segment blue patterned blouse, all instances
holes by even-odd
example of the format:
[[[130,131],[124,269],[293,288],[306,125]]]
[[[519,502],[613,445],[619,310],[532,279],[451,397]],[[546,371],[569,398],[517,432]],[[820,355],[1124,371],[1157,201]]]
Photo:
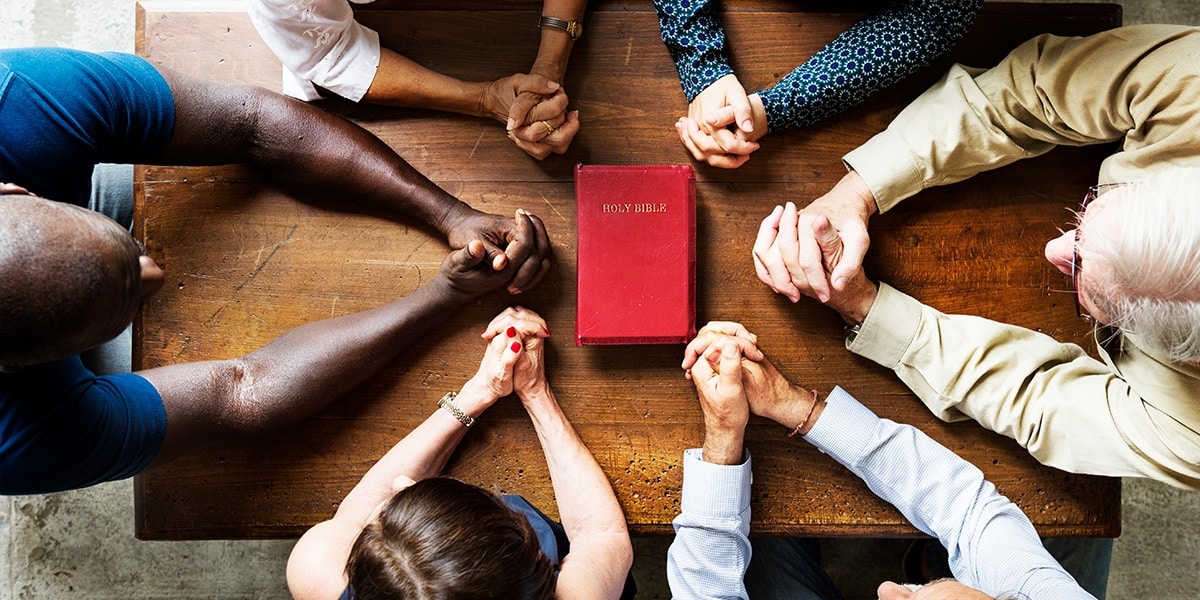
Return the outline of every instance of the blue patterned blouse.
[[[931,62],[949,49],[969,30],[983,0],[896,0],[874,15],[858,22],[774,85],[758,92],[765,106],[769,127],[773,131],[806,126],[844,111]],[[689,102],[719,78],[733,72],[726,53],[724,32],[712,0],[654,0],[664,41],[673,56],[684,92]]]

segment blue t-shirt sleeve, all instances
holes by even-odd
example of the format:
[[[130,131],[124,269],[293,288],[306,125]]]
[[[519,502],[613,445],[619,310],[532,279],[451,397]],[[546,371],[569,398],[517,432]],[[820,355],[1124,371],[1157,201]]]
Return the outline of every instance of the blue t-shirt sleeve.
[[[48,199],[86,206],[92,169],[96,163],[151,163],[166,149],[174,129],[174,99],[164,77],[141,57],[119,53],[98,54],[62,48],[26,48],[22,49],[0,49],[0,180],[20,185]]]
[[[16,373],[0,374],[0,494],[37,494],[74,489],[133,476],[148,466],[159,452],[166,435],[166,412],[160,395],[149,381],[133,373],[98,377],[85,368],[77,355],[68,358],[24,369]]]

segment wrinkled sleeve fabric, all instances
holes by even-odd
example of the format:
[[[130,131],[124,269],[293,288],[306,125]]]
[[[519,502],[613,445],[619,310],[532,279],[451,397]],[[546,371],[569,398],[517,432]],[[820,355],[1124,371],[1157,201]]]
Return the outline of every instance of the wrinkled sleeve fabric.
[[[141,57],[119,53],[95,53],[59,48],[0,49],[0,181],[18,184],[45,198],[86,207],[89,199],[93,166],[98,163],[152,163],[168,147],[175,125],[174,98],[166,81],[154,67]]]
[[[689,103],[698,95],[718,79],[733,72],[725,51],[726,38],[719,18],[715,13],[717,7],[712,0],[653,0],[658,15],[662,38],[673,58],[686,99]]]
[[[893,84],[947,52],[969,31],[982,4],[982,0],[903,0],[892,3],[880,12],[858,22],[774,85],[758,92],[764,106],[771,131],[803,127],[840,113],[860,103],[871,95]]]
[[[1079,600],[1094,598],[1080,587],[1045,550],[1032,524],[1017,506],[996,491],[980,470],[913,427],[880,418],[839,387],[834,389],[827,399],[827,406],[805,439],[860,477],[874,493],[895,506],[915,527],[936,538],[947,548],[952,572],[959,582],[994,596],[1004,594],[1043,600]]]
[[[673,521],[676,536],[668,551],[668,581],[673,597],[678,600],[748,599],[743,579],[751,557],[751,548],[749,540],[750,514],[751,462],[748,453],[741,465],[719,465],[703,462],[700,449],[687,449],[684,454],[684,474],[680,513]]]
[[[1078,473],[1152,478],[1185,489],[1200,490],[1200,402],[1196,402],[1200,368],[1161,362],[1139,350],[1133,340],[1124,340],[1124,349],[1116,358],[1092,359],[1078,345],[1061,343],[1046,335],[1028,329],[973,316],[944,314],[881,282],[878,297],[848,349],[894,371],[935,415],[946,421],[972,418],[988,429],[1016,440],[1043,464]]]
[[[284,65],[283,93],[307,101],[320,99],[316,86],[353,101],[360,101],[369,89],[379,67],[381,51],[378,33],[356,22],[348,0],[247,0],[251,20],[266,44]]]
[[[1173,25],[1137,25],[1079,38],[1042,35],[1022,44],[994,68],[986,70],[957,65],[895,118],[888,128],[845,156],[846,165],[858,172],[871,189],[882,213],[925,188],[961,181],[983,171],[1042,154],[1059,145],[1083,145],[1123,140],[1122,150],[1103,161],[1100,182],[1133,181],[1165,166],[1200,166],[1200,29]]]

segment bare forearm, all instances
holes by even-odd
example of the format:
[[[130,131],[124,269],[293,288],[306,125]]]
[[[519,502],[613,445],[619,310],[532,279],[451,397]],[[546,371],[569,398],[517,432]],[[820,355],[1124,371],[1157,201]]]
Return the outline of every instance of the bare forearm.
[[[543,391],[522,399],[531,418],[546,458],[563,526],[572,542],[579,536],[626,531],[625,519],[607,477],[565,416],[548,387]]]
[[[565,76],[569,58],[574,42],[567,33],[561,29],[553,27],[542,27],[539,48],[531,73],[540,74],[553,81],[561,84]],[[569,21],[583,19],[587,3],[579,0],[546,0],[543,5],[542,15]]]
[[[484,108],[483,99],[488,83],[463,81],[428,69],[393,51],[383,47],[381,51],[381,62],[371,86],[364,97],[364,101],[393,106],[423,108],[481,117],[491,117]]]
[[[456,312],[470,297],[453,289],[440,277],[405,297],[375,309],[310,323],[288,331],[261,349],[246,356],[241,360],[246,377],[242,384],[253,386],[255,391],[242,394],[257,397],[292,398],[310,396],[318,402],[345,394],[388,365],[412,343]]]
[[[391,218],[413,219],[426,224],[445,235],[448,216],[472,209],[439,187],[415,169],[378,138],[356,125],[319,109],[279,96],[271,95],[266,99],[250,152],[249,162],[258,166],[302,200],[336,209],[372,213]]]
[[[396,479],[403,477],[416,481],[438,476],[467,432],[467,428],[447,411],[439,408],[432,398],[411,398],[411,404],[430,407],[433,412],[426,420],[397,443],[368,471],[340,505],[336,517],[356,519],[365,522],[376,506],[394,494]],[[467,382],[454,400],[455,404],[469,416],[478,417],[496,400],[487,394],[486,388],[473,379]]]
[[[302,200],[334,209],[373,213],[395,219],[417,220],[445,234],[447,217],[472,210],[425,178],[378,138],[357,125],[318,108],[259,88],[210,82],[162,69],[175,98],[176,108],[175,130],[167,150],[153,162],[160,164],[194,165],[250,163]]]

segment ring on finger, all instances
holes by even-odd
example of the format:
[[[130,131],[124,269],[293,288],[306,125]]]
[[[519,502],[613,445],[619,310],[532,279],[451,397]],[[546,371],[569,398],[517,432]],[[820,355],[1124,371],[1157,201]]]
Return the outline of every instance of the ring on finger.
[[[541,122],[545,127],[547,131],[547,135],[551,134],[557,129],[545,120],[539,122]]]

